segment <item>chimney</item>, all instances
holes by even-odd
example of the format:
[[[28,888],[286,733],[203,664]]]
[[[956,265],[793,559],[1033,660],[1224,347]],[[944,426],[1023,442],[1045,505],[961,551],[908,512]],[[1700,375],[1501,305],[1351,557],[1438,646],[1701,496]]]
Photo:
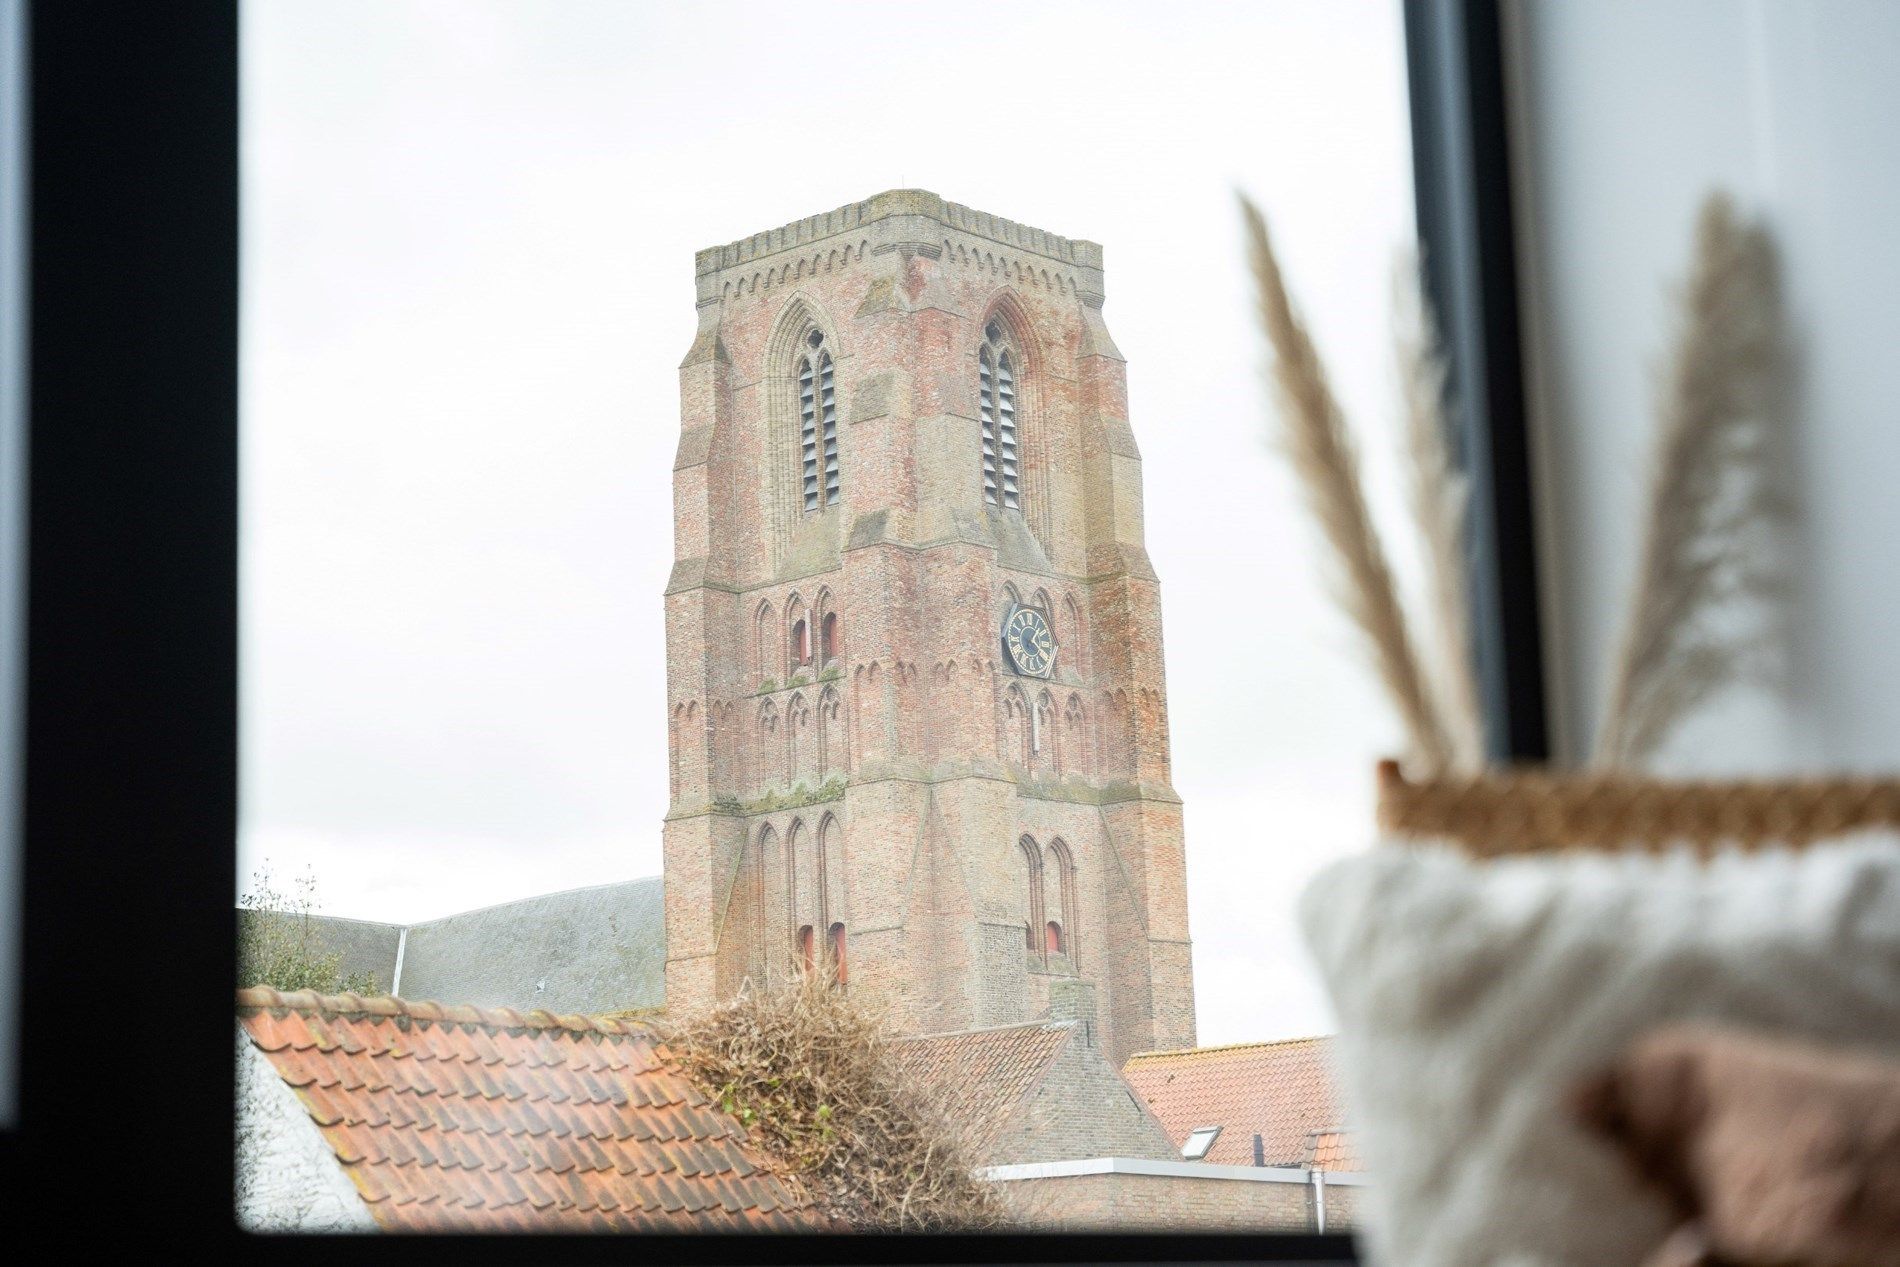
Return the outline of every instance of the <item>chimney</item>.
[[[1077,1021],[1086,1046],[1095,1046],[1095,1023],[1097,1011],[1096,990],[1093,983],[1071,978],[1054,980],[1050,986],[1048,1016],[1051,1021]]]
[[[1253,1144],[1254,1166],[1263,1168],[1266,1164],[1265,1160],[1263,1134],[1256,1132],[1253,1136]]]

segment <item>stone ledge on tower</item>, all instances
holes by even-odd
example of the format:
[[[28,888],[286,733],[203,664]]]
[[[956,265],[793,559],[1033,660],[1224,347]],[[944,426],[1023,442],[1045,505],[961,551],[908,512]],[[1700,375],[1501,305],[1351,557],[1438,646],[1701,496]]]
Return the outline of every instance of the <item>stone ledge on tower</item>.
[[[952,202],[924,189],[898,189],[731,242],[699,250],[694,258],[699,302],[705,303],[791,281],[819,268],[862,261],[866,253],[903,252],[1001,271],[1016,280],[1057,290],[1098,306],[1104,293],[1102,246],[1092,241],[1065,237]],[[874,288],[872,311],[937,307],[949,292],[906,293],[901,284]],[[1095,342],[1095,352],[1120,358],[1104,328]]]

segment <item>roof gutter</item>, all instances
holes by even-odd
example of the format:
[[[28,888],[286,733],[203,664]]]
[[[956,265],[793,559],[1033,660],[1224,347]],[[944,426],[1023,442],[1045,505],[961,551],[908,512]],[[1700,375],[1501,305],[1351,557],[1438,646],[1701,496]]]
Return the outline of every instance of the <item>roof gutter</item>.
[[[1180,1161],[1159,1161],[1119,1156],[1088,1159],[983,1167],[974,1172],[979,1179],[995,1182],[1108,1174],[1265,1183],[1364,1186],[1370,1181],[1362,1172],[1329,1172],[1324,1179],[1317,1178],[1322,1172],[1301,1167],[1264,1167],[1221,1165]]]

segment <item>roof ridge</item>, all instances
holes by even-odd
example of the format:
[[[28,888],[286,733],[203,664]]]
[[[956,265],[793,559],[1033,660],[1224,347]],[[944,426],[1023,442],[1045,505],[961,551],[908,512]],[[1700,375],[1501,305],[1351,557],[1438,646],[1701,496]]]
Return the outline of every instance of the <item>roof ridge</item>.
[[[303,912],[292,909],[238,906],[237,910],[241,915],[246,913],[297,916],[321,920],[356,924],[399,931],[408,926],[402,924],[350,916],[331,914],[315,910]]]
[[[392,1018],[400,1016],[428,1022],[480,1025],[500,1029],[541,1029],[635,1037],[655,1037],[652,1030],[639,1022],[595,1015],[559,1014],[537,1009],[525,1013],[512,1008],[485,1008],[468,1005],[447,1005],[427,1000],[409,1000],[393,996],[363,996],[350,992],[330,994],[310,990],[284,991],[262,985],[237,989],[237,1008],[307,1011],[331,1015],[357,1015]]]
[[[604,889],[624,887],[650,882],[659,883],[663,877],[655,875],[644,875],[628,879],[609,881],[511,898],[426,919],[413,921],[396,926],[410,931],[465,916],[479,914],[526,903]]]
[[[909,1042],[1020,1029],[1068,1029],[1074,1027],[1075,1021],[1071,1018],[1060,1019],[1044,1018],[1025,1022],[1016,1022],[920,1034],[894,1036],[889,1040],[893,1043]]]
[[[1132,1053],[1126,1060],[1130,1062],[1147,1057],[1182,1056],[1248,1049],[1266,1048],[1303,1043],[1313,1043],[1332,1040],[1335,1036],[1329,1033],[1271,1040],[1260,1040],[1211,1046],[1174,1049],[1159,1049]]]

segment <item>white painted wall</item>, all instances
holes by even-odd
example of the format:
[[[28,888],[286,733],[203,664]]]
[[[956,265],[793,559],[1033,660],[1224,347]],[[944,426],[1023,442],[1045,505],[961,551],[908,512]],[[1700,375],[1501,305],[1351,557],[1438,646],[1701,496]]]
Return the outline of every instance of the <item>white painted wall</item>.
[[[1507,6],[1507,42],[1514,89],[1517,203],[1546,542],[1547,613],[1562,745],[1577,752],[1593,733],[1633,565],[1656,378],[1670,330],[1669,288],[1685,274],[1694,211],[1707,190],[1722,185],[1767,222],[1780,250],[1796,351],[1795,430],[1784,474],[1799,507],[1790,537],[1794,590],[1786,635],[1787,687],[1732,698],[1681,732],[1662,762],[1673,771],[1900,770],[1900,211],[1900,3],[1886,0],[1518,0]]]
[[[239,1225],[251,1232],[341,1233],[379,1230],[362,1200],[299,1098],[238,1026],[236,1032],[237,1122],[237,1173],[235,1211]]]

